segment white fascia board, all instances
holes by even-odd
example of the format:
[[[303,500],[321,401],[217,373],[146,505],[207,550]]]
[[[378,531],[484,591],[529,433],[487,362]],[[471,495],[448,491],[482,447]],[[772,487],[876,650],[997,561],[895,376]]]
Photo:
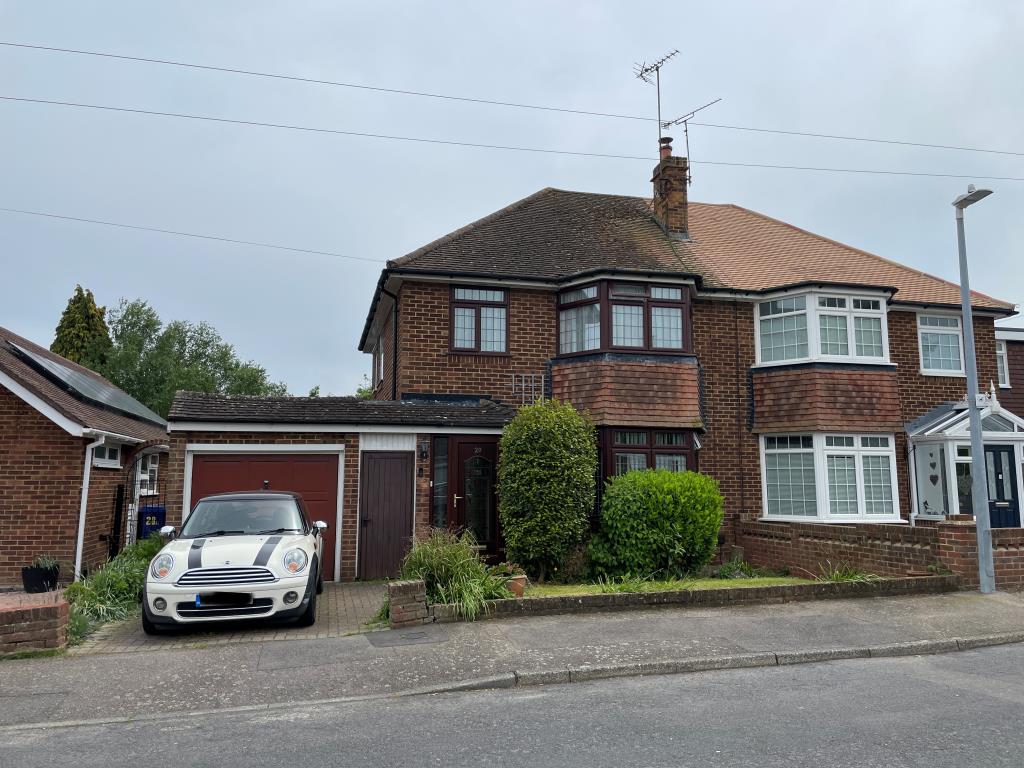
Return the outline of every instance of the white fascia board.
[[[278,433],[401,433],[434,434],[470,434],[499,435],[504,431],[502,427],[468,427],[434,426],[410,424],[396,425],[321,424],[209,422],[176,421],[168,424],[169,432],[255,432]]]
[[[1016,342],[1024,342],[1024,329],[1011,328],[1003,329],[996,325],[995,332],[995,336],[997,340]]]
[[[73,436],[82,438],[86,433],[86,428],[64,415],[44,400],[36,395],[5,373],[0,372],[0,385],[12,392],[17,397],[36,410],[42,415]]]

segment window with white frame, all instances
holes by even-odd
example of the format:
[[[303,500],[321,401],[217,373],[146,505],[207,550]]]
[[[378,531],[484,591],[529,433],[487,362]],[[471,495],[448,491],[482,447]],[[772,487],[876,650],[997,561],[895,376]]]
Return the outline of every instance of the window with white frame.
[[[379,339],[372,350],[372,361],[371,384],[374,386],[378,385],[383,379],[383,350],[381,341]]]
[[[764,479],[765,515],[770,518],[837,520],[893,520],[899,517],[896,486],[894,437],[889,435],[825,434],[763,436],[762,440]]]
[[[138,464],[138,483],[137,496],[154,495],[158,493],[159,454],[146,454],[141,457]]]
[[[921,371],[926,374],[949,375],[960,375],[964,374],[963,359],[963,346],[960,317],[950,315],[923,315],[918,315],[918,336],[920,351]]]
[[[121,460],[123,452],[123,447],[118,444],[105,444],[93,448],[93,465],[97,467],[118,469],[121,468]]]
[[[1011,387],[1009,375],[1006,341],[996,340],[996,354],[998,385],[1002,388],[1007,388]]]
[[[843,295],[808,293],[759,302],[757,309],[757,360],[759,364],[772,364],[818,360],[859,362],[888,362],[886,308],[883,299]]]

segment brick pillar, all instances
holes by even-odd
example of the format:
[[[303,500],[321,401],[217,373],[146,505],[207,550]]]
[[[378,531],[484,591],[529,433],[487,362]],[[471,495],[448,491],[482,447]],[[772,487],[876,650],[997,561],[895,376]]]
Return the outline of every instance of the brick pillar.
[[[389,621],[391,628],[396,629],[427,623],[430,619],[426,599],[425,582],[418,580],[406,580],[388,582],[389,616]]]
[[[977,587],[979,583],[976,532],[975,521],[971,515],[951,515],[936,526],[938,531],[937,556],[940,564],[960,577],[964,587]]]

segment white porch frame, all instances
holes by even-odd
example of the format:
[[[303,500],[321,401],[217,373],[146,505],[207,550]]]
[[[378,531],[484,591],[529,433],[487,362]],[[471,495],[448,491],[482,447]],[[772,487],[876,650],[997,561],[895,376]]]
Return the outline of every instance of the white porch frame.
[[[182,503],[182,525],[191,511],[191,490],[194,456],[206,454],[289,454],[336,455],[338,460],[337,500],[334,551],[334,581],[340,581],[342,552],[341,548],[344,504],[345,444],[242,444],[218,444],[188,443],[185,449],[185,464]]]

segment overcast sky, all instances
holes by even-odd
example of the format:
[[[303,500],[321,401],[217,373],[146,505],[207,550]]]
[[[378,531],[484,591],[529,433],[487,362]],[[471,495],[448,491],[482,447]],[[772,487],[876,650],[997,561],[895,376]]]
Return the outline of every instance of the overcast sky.
[[[460,3],[223,2],[97,3],[0,0],[0,40],[174,60],[378,86],[634,115],[654,115],[654,90],[633,78],[632,63],[680,49],[663,74],[664,113],[675,116],[718,97],[723,101],[701,114],[706,122],[893,139],[1024,152],[1024,2],[613,2]],[[18,208],[341,253],[384,262],[546,186],[594,192],[647,195],[653,161],[587,158],[420,144],[0,101],[0,207]],[[164,319],[208,320],[247,358],[255,359],[298,395],[318,384],[324,393],[350,394],[370,365],[355,348],[381,264],[227,244],[0,212],[0,324],[47,346],[75,283],[91,288],[102,305],[115,306],[121,297],[148,299]],[[0,94],[415,137],[655,157],[655,127],[649,123],[454,102],[0,46]],[[736,203],[947,278],[957,279],[952,198],[966,189],[967,179],[817,173],[697,164],[693,173],[692,199]],[[1024,157],[823,140],[697,127],[691,130],[691,158],[704,160],[1024,177]],[[973,287],[1014,303],[1024,302],[1024,182],[979,180],[997,193],[967,214]]]

